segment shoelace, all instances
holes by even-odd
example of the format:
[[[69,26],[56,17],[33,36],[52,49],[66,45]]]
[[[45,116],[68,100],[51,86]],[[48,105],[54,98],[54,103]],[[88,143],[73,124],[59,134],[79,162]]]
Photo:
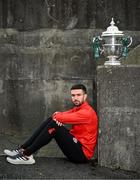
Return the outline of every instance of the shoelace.
[[[20,149],[17,149],[15,150],[12,151],[18,153],[20,152]]]
[[[26,161],[30,159],[22,153],[20,151],[19,154],[16,155],[11,158],[13,159],[17,159]]]

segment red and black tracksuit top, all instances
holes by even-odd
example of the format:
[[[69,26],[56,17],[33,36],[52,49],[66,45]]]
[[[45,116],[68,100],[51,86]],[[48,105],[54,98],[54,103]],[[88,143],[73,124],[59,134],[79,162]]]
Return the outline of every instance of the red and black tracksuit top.
[[[69,110],[64,112],[60,112],[56,113],[53,117],[54,118],[60,122],[64,124],[72,124],[72,127],[70,131],[71,134],[78,139],[78,141],[82,144],[82,148],[84,153],[87,158],[87,159],[91,159],[94,153],[95,148],[97,140],[98,124],[98,119],[96,114],[92,107],[89,105],[87,101],[85,101],[81,106],[75,107]]]

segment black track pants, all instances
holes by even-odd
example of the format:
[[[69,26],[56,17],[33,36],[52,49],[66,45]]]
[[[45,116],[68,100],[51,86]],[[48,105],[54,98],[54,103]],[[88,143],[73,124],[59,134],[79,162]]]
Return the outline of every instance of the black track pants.
[[[34,133],[21,147],[25,149],[26,149],[25,152],[26,155],[29,155],[34,153],[42,147],[47,144],[54,138],[61,149],[62,151],[69,160],[76,163],[82,163],[87,162],[87,159],[84,154],[82,150],[82,146],[78,140],[71,134],[70,134],[68,129],[67,129],[63,126],[58,126],[55,121],[50,118],[48,118],[48,119],[41,124],[41,125]]]

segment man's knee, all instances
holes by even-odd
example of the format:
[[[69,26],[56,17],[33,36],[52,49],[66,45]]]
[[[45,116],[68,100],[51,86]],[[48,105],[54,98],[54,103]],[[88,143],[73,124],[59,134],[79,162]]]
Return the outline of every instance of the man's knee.
[[[61,126],[57,126],[59,125],[52,119],[51,119],[48,125],[48,129],[47,127],[49,134],[53,134],[59,129],[60,129]]]
[[[48,127],[57,127],[57,125],[55,121],[51,118],[50,119],[50,120],[48,124]]]

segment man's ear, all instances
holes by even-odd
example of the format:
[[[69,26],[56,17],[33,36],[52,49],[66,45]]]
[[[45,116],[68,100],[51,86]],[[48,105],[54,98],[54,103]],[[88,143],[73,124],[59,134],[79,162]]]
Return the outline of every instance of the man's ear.
[[[87,98],[87,94],[84,94],[84,100],[88,99]]]

